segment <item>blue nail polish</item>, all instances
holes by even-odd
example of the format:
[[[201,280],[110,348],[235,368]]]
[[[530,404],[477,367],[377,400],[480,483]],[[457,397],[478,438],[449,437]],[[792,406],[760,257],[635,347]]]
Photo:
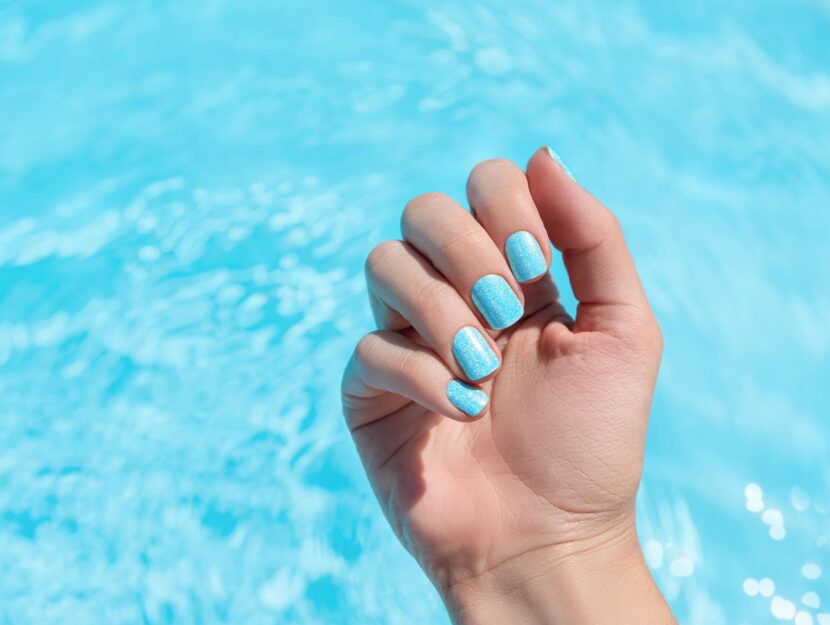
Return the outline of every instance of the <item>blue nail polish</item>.
[[[509,264],[514,275],[519,282],[526,282],[542,275],[547,269],[547,262],[535,236],[526,231],[518,231],[509,236],[506,241],[505,249]]]
[[[471,296],[474,303],[492,329],[499,330],[509,327],[519,320],[523,314],[523,307],[510,286],[500,275],[490,274],[479,279],[472,287]]]
[[[458,331],[453,340],[452,348],[455,358],[467,377],[472,380],[477,380],[485,377],[495,371],[499,366],[499,360],[487,341],[477,329],[471,326],[467,326]]]
[[[447,397],[454,406],[469,416],[473,417],[481,413],[489,402],[487,394],[477,388],[459,380],[453,380],[449,382],[447,389]]]
[[[555,150],[549,146],[545,146],[548,153],[557,163],[560,167],[571,179],[575,180],[574,175]]]

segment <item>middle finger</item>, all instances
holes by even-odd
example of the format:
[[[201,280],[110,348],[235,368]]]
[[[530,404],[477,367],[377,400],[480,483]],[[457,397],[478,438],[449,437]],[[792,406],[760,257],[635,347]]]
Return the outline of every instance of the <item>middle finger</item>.
[[[470,213],[446,195],[431,193],[416,197],[406,205],[402,220],[402,232],[404,239],[421,252],[446,278],[493,330],[502,330],[516,323],[524,315],[523,295],[499,249],[487,232]]]

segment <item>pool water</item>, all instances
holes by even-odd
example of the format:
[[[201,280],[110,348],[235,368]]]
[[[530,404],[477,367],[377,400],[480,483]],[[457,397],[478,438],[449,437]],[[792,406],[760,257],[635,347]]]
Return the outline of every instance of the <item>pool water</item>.
[[[639,518],[648,563],[684,625],[830,624],[830,189],[830,7],[825,0],[562,2],[527,0],[463,2],[79,0],[71,3],[11,1],[0,11],[0,623],[447,624],[436,593],[394,538],[375,503],[339,413],[340,371],[358,337],[372,326],[362,278],[362,260],[373,244],[397,236],[400,209],[411,195],[432,189],[463,199],[466,174],[481,159],[502,155],[523,164],[536,147],[550,142],[582,183],[619,214],[665,334],[666,352],[655,400]]]

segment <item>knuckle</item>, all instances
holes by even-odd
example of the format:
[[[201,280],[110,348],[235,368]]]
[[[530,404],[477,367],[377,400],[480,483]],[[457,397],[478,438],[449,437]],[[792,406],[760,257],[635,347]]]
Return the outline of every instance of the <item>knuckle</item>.
[[[622,225],[618,217],[609,208],[604,208],[601,219],[601,224],[603,232],[603,239],[621,236],[622,234]]]
[[[464,255],[469,255],[471,252],[475,254],[477,249],[479,251],[485,250],[492,244],[492,240],[489,235],[481,227],[477,226],[458,230],[445,238],[438,247],[441,254],[448,258],[452,258],[457,257],[452,253],[456,249],[460,249]]]
[[[662,354],[664,342],[663,337],[663,332],[657,319],[652,314],[650,322],[647,326],[647,339],[655,353]]]
[[[434,213],[435,210],[444,207],[453,201],[448,195],[438,192],[427,192],[414,197],[405,205],[402,216],[402,225],[404,229],[416,223],[421,219]]]
[[[645,313],[633,314],[628,321],[628,329],[626,333],[628,337],[627,342],[632,350],[645,354],[654,354],[659,356],[662,352],[663,340],[662,331],[655,316],[650,311]]]
[[[414,303],[418,310],[428,310],[441,307],[448,299],[451,295],[449,286],[438,280],[431,280],[424,283],[418,288],[414,299]]]
[[[586,250],[595,248],[609,241],[615,241],[623,238],[622,226],[617,216],[607,207],[597,203],[597,209],[590,218],[586,220],[578,230],[574,246],[578,250]]]
[[[355,357],[359,362],[364,363],[370,358],[377,348],[380,338],[376,332],[372,332],[361,337],[355,347]]]
[[[367,274],[371,276],[376,276],[384,266],[387,266],[397,258],[403,249],[403,242],[395,240],[390,240],[382,242],[374,247],[370,252],[366,259],[365,268]]]
[[[518,174],[523,176],[522,170],[514,163],[507,159],[499,158],[495,158],[479,162],[473,168],[468,178],[467,187],[469,191],[474,191],[479,189],[485,185],[490,186],[493,180],[504,179],[510,181],[515,181]]]
[[[495,175],[507,173],[514,173],[517,171],[521,171],[517,165],[508,159],[500,158],[494,158],[482,161],[476,164],[470,172],[469,180],[475,182],[481,179],[485,179]]]
[[[425,355],[419,351],[409,351],[403,355],[399,362],[399,374],[405,377],[416,377],[422,370],[425,359]]]

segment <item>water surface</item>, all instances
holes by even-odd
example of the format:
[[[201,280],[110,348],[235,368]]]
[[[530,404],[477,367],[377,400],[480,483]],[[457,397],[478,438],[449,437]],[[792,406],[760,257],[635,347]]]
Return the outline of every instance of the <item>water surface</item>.
[[[409,196],[432,189],[463,199],[465,176],[478,160],[501,155],[522,163],[542,143],[555,145],[579,180],[619,214],[666,337],[666,354],[655,401],[640,512],[641,532],[649,563],[682,622],[696,625],[830,622],[830,574],[830,424],[830,191],[830,6],[823,0],[669,3],[653,1],[370,2],[80,0],[72,3],[6,2],[0,8],[0,570],[0,623],[447,624],[437,596],[386,526],[364,478],[339,412],[339,373],[356,339],[371,326],[362,277],[362,259],[373,244],[398,235],[399,212]]]

